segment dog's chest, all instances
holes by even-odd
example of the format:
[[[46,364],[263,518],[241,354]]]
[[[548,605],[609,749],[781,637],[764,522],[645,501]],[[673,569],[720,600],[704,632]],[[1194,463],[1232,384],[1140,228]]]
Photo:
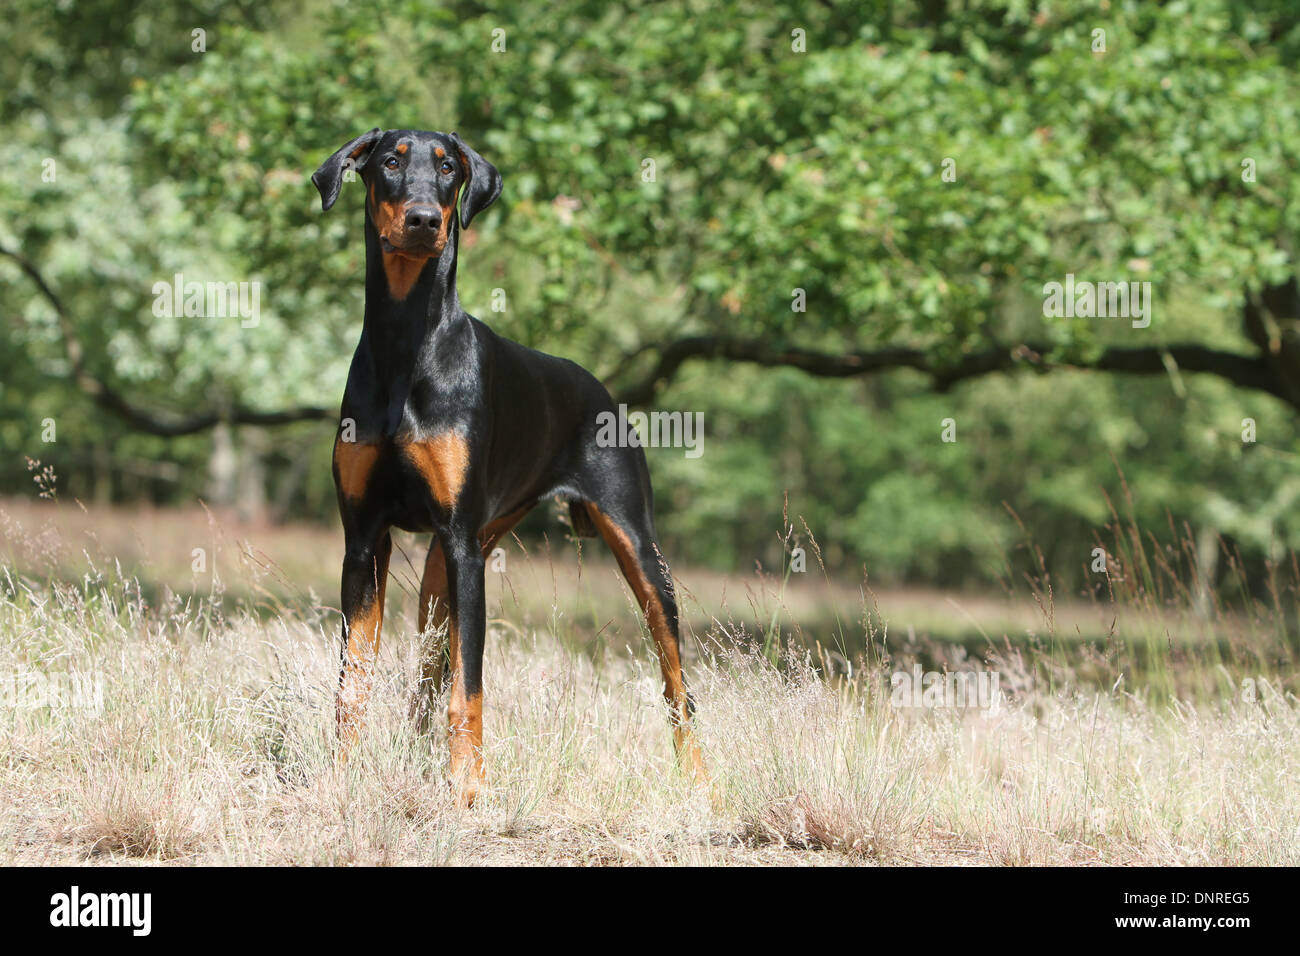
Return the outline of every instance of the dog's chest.
[[[334,452],[334,468],[336,483],[342,500],[353,508],[390,510],[395,518],[417,522],[431,504],[445,511],[453,511],[463,494],[469,472],[470,454],[468,441],[457,431],[449,429],[429,435],[389,438],[366,442],[337,441]]]

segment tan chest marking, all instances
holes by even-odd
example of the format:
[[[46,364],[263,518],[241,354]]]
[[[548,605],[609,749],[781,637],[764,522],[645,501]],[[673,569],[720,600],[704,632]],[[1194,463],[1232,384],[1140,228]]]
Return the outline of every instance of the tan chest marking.
[[[434,497],[445,508],[451,509],[458,499],[465,483],[469,464],[469,447],[467,441],[457,433],[448,431],[427,440],[403,445],[402,452],[421,474]]]
[[[340,441],[336,443],[333,456],[339,487],[345,497],[351,500],[357,500],[363,497],[372,471],[379,454],[379,447],[375,444]]]

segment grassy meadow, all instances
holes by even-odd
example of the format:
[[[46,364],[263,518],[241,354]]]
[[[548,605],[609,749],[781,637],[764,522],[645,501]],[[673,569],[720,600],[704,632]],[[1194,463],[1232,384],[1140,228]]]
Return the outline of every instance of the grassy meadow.
[[[1067,598],[1033,575],[998,596],[875,590],[822,572],[811,541],[808,573],[732,576],[675,568],[685,624],[686,668],[713,787],[701,792],[676,770],[652,647],[612,562],[595,541],[509,542],[505,573],[490,573],[485,708],[487,786],[473,810],[458,809],[445,779],[446,739],[417,737],[406,717],[419,648],[414,621],[423,543],[409,536],[396,541],[376,692],[358,757],[339,770],[331,758],[340,619],[334,605],[340,536],[329,528],[250,526],[202,510],[86,509],[76,503],[5,499],[0,514],[0,863],[423,864],[1146,864],[1300,864],[1300,707],[1295,696],[1294,581],[1282,566],[1270,600],[1230,602],[1200,586],[1180,555],[1143,553],[1141,537],[1117,526],[1104,599]],[[991,706],[899,706],[890,676],[915,670],[994,672],[1000,690]]]

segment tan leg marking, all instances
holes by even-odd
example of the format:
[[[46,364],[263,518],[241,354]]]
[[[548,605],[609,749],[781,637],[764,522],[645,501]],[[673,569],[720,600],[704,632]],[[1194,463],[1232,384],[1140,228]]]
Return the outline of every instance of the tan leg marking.
[[[457,788],[462,806],[472,806],[484,777],[482,751],[483,736],[482,717],[482,693],[466,695],[461,681],[455,677],[448,709],[450,748],[450,762],[449,771],[452,782]],[[453,657],[453,669],[459,662]]]
[[[494,548],[498,541],[506,535],[532,510],[535,504],[530,503],[491,521],[479,533],[479,538],[485,557]]]
[[[446,627],[448,644],[446,653],[439,647],[427,648],[421,663],[420,683],[412,701],[411,714],[421,733],[428,732],[435,697],[443,688],[450,660],[459,658],[458,635],[450,615],[450,599],[445,558],[440,542],[435,537],[426,557],[421,586],[418,623],[421,634],[431,625],[436,630]],[[528,504],[490,522],[478,533],[484,556],[536,505]]]
[[[697,781],[707,784],[708,778],[700,751],[691,730],[688,699],[681,668],[678,640],[670,626],[658,592],[641,567],[636,550],[625,531],[593,504],[587,503],[586,508],[597,530],[610,548],[644,613],[658,652],[664,684],[664,695],[671,708],[676,753],[684,768],[689,769]]]
[[[389,560],[391,553],[391,539],[385,535],[375,553],[373,571],[375,575],[376,591],[372,602],[352,612],[346,619],[346,648],[336,708],[336,722],[340,745],[340,757],[346,759],[347,752],[356,741],[372,688],[374,662],[378,652],[383,618]]]
[[[421,584],[418,614],[418,624],[421,636],[426,634],[431,624],[433,631],[446,628],[449,647],[454,647],[456,643],[454,624],[450,620],[450,599],[446,563],[440,542],[435,537],[427,554]],[[430,731],[435,699],[445,683],[446,652],[441,646],[427,645],[423,648],[419,682],[411,703],[411,715],[420,733]]]

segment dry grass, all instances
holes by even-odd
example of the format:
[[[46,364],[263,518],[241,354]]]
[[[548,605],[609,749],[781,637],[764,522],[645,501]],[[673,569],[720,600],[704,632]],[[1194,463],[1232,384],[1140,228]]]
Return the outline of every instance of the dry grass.
[[[164,589],[183,595],[220,596],[252,606],[279,607],[332,603],[337,595],[342,531],[320,526],[252,524],[199,508],[93,507],[18,498],[0,498],[0,557],[21,572],[35,578],[80,579],[92,563],[140,580],[152,597]],[[570,544],[559,540],[522,549],[510,541],[509,576],[489,575],[489,602],[503,609],[515,623],[548,622],[558,607],[568,629],[589,636],[608,624],[611,609],[623,614],[622,584],[616,574],[583,572],[615,566],[601,544],[585,540],[581,562]],[[1002,593],[956,593],[913,587],[878,592],[873,599],[894,633],[948,637],[954,632],[1024,635],[1042,632],[1043,616],[1031,600]],[[691,627],[703,634],[716,619],[745,618],[747,623],[766,624],[774,583],[752,575],[728,575],[705,569],[686,569],[673,566],[689,585],[692,599],[683,610]],[[793,576],[780,588],[783,611],[817,636],[827,637],[833,623],[832,607],[846,609],[848,625],[861,613],[861,582],[821,576],[814,564],[811,574]],[[398,584],[389,593],[416,594],[427,538],[396,532],[392,572]],[[1065,634],[1104,634],[1110,621],[1101,609],[1081,603],[1056,607],[1058,629]],[[204,550],[205,571],[193,572],[195,548]]]
[[[698,705],[698,730],[713,779],[712,793],[700,793],[675,769],[656,665],[626,600],[603,627],[597,646],[576,640],[563,604],[540,620],[512,615],[507,595],[528,589],[544,605],[553,571],[521,561],[497,590],[486,664],[486,788],[474,810],[457,809],[445,777],[446,742],[416,737],[405,716],[416,668],[411,602],[391,610],[367,732],[356,758],[340,771],[332,761],[333,700],[338,660],[336,615],[318,603],[231,610],[229,601],[142,595],[133,579],[100,560],[76,579],[54,574],[42,582],[0,570],[0,675],[96,675],[103,695],[99,707],[8,700],[0,710],[0,864],[119,862],[243,864],[1121,864],[1300,864],[1300,705],[1262,681],[1256,698],[1156,704],[1143,693],[1033,680],[1034,666],[1011,656],[999,665],[1009,697],[993,710],[894,708],[882,672],[832,678],[792,650],[773,663],[736,627],[717,625],[690,646],[687,675]],[[21,531],[10,515],[7,545],[37,550],[43,528]],[[583,574],[618,593],[612,568],[588,561]],[[46,542],[75,554],[78,542]]]

